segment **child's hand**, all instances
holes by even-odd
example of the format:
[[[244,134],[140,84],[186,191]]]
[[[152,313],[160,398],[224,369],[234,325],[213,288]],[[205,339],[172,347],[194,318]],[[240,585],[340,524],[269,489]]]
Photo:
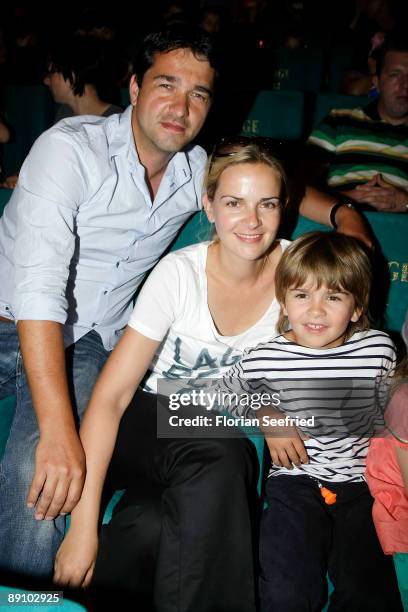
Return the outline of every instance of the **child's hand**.
[[[98,547],[98,539],[97,535],[82,533],[79,537],[71,527],[64,539],[57,553],[54,566],[54,575],[53,579],[54,583],[71,587],[87,587],[91,580],[94,570]]]
[[[263,425],[262,423],[269,423],[273,419],[279,419],[284,416],[282,412],[268,407],[269,408],[262,408],[259,412],[261,428],[265,436],[266,443],[267,443],[273,464],[277,466],[293,469],[293,464],[297,466],[308,463],[308,456],[303,441],[310,438],[294,426]]]
[[[293,464],[297,466],[308,463],[308,456],[303,442],[296,427],[286,427],[286,437],[274,437],[277,435],[268,436],[267,432],[265,432],[265,436],[273,464],[277,466],[284,467],[288,469],[293,469]]]

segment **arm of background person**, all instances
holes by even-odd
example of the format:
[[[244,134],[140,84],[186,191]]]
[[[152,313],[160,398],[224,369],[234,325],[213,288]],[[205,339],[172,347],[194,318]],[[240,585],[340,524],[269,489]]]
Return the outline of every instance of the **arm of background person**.
[[[121,417],[129,404],[140,382],[152,361],[160,342],[146,337],[128,326],[123,336],[108,359],[96,384],[80,430],[81,438],[86,455],[87,467],[87,475],[82,495],[71,516],[71,526],[57,554],[55,565],[54,581],[59,584],[65,584],[72,587],[87,586],[91,578],[96,558],[98,538],[97,533],[102,490],[107,470],[112,456]]]
[[[36,451],[36,462],[34,475],[26,502],[31,506],[36,505],[36,519],[53,518],[60,512],[69,513],[80,498],[85,476],[85,456],[77,433],[67,384],[64,345],[61,324],[50,321],[32,321],[27,320],[18,322],[17,326],[24,365],[39,426],[40,438]]]
[[[330,214],[332,208],[338,200],[333,196],[322,192],[311,186],[306,186],[304,195],[300,203],[299,212],[304,216],[309,218],[315,222],[330,226]],[[345,206],[342,206],[337,210],[336,215],[337,231],[356,238],[360,240],[369,247],[373,246],[367,226],[362,216],[356,211]]]

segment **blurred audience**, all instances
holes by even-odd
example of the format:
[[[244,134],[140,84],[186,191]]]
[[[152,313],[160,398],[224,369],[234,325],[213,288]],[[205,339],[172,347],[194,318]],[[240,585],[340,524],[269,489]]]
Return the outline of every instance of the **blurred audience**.
[[[350,44],[354,50],[350,68],[344,73],[342,88],[343,93],[351,95],[363,95],[374,94],[373,79],[376,73],[375,53],[384,41],[386,34],[394,28],[396,22],[391,0],[356,0],[356,12],[350,26]]]
[[[382,47],[377,59],[377,74],[373,77],[380,97],[364,108],[334,110],[315,128],[308,141],[308,158],[314,160],[313,167],[308,163],[308,170],[318,178],[324,176],[328,186],[354,202],[387,212],[408,212],[408,41],[405,32],[389,36]]]

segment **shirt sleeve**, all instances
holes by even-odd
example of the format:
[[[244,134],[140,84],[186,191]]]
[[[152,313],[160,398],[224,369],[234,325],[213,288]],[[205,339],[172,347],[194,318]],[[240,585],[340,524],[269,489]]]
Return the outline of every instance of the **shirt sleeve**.
[[[16,222],[16,237],[13,253],[15,272],[15,289],[13,299],[13,313],[16,319],[50,320],[65,323],[67,316],[67,305],[66,292],[70,265],[78,239],[75,234],[75,221],[78,209],[83,200],[87,185],[85,167],[86,161],[68,135],[59,133],[54,129],[46,132],[38,138],[23,165],[17,186],[10,203],[14,210]]]
[[[176,318],[182,298],[180,278],[182,273],[177,261],[171,253],[160,261],[151,272],[138,296],[134,309],[129,320],[128,325],[145,336],[159,342],[163,340]]]

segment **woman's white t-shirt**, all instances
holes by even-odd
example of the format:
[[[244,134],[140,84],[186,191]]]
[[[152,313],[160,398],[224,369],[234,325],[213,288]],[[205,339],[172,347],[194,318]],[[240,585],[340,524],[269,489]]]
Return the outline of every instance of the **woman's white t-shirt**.
[[[216,330],[208,305],[206,266],[209,242],[204,242],[170,253],[159,262],[150,274],[139,295],[128,325],[147,337],[162,342],[151,365],[150,371],[144,382],[144,390],[162,394],[159,379],[190,379],[188,387],[201,387],[199,378],[221,378],[233,364],[241,358],[245,349],[270,340],[277,335],[276,326],[279,313],[279,304],[275,298],[258,322],[241,334],[234,336],[223,336]],[[289,241],[280,240],[282,251],[289,245]]]

